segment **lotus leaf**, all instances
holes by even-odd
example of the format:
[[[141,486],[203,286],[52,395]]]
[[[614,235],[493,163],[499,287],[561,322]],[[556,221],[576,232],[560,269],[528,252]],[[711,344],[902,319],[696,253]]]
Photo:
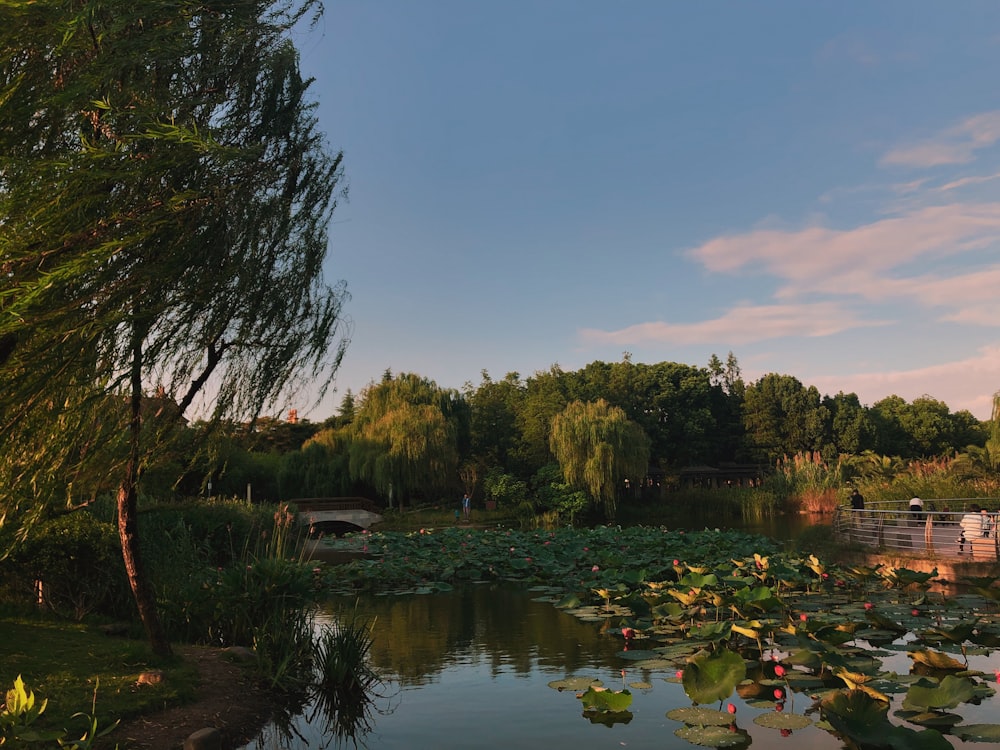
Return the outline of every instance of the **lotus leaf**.
[[[691,637],[712,642],[723,640],[730,636],[732,629],[732,624],[726,620],[719,622],[711,622],[703,623],[691,629],[689,633]]]
[[[632,695],[628,690],[614,691],[599,687],[591,686],[583,693],[578,696],[586,711],[611,712],[623,712],[631,705],[633,699]]]
[[[928,687],[917,684],[910,687],[903,702],[903,708],[908,710],[929,709],[949,709],[969,700],[975,695],[975,684],[966,677],[958,677],[949,674],[944,677],[937,687]]]
[[[950,727],[961,722],[963,718],[957,714],[945,712],[929,711],[901,710],[894,712],[894,715],[911,723],[922,726],[933,727]]]
[[[926,649],[914,651],[909,654],[916,664],[923,664],[937,670],[966,670],[966,665],[939,651],[934,651]]]
[[[725,712],[705,707],[684,707],[670,710],[666,715],[669,719],[691,725],[710,726],[727,726],[733,721],[733,717]]]
[[[809,726],[813,723],[811,719],[805,716],[799,714],[772,712],[760,714],[754,718],[753,722],[758,725],[766,728],[795,730],[802,729]]]
[[[602,680],[595,678],[581,677],[577,676],[549,682],[548,687],[561,691],[568,690],[578,691],[602,685]]]
[[[727,649],[721,649],[715,652],[702,651],[689,658],[683,672],[683,684],[686,694],[696,703],[708,703],[724,699],[732,694],[736,685],[746,677],[746,667],[742,658],[737,654]]]
[[[1000,724],[969,724],[956,726],[951,729],[951,734],[967,742],[983,742],[1000,743]]]
[[[676,736],[699,746],[720,748],[741,747],[749,745],[751,740],[750,736],[742,730],[718,726],[692,726],[688,725],[675,731]]]
[[[651,659],[657,659],[661,657],[661,654],[656,651],[641,649],[630,650],[619,652],[619,657],[632,661],[637,661]]]
[[[835,693],[822,699],[821,704],[826,721],[840,734],[851,739],[858,745],[876,748],[893,748],[919,750],[951,750],[951,745],[937,730],[929,729],[918,732],[908,728],[895,726],[887,720],[887,705],[875,700],[860,690]]]

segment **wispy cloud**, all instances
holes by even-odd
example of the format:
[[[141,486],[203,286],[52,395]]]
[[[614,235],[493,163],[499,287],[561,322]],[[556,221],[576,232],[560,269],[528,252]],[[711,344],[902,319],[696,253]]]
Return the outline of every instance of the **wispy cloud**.
[[[933,366],[908,370],[807,377],[806,382],[817,387],[821,393],[850,392],[856,393],[862,402],[870,405],[890,395],[897,395],[909,401],[927,394],[938,400],[945,402],[952,411],[967,410],[980,419],[990,419],[993,393],[1000,389],[1000,344],[980,348],[974,355],[967,358]]]
[[[639,324],[615,331],[583,329],[578,334],[585,343],[603,345],[634,345],[646,343],[691,344],[718,342],[728,345],[742,345],[769,339],[793,336],[804,337],[828,336],[855,328],[883,325],[889,321],[866,321],[844,306],[834,302],[780,305],[744,305],[735,307],[719,318],[693,323],[652,322]]]
[[[879,163],[884,166],[927,167],[967,163],[973,160],[976,151],[994,145],[1000,138],[1000,111],[992,111],[979,114],[969,118],[957,125],[944,131],[940,135],[921,142],[891,150],[882,157]]]
[[[873,300],[882,300],[895,279],[890,275],[915,260],[938,261],[966,252],[983,248],[1000,241],[1000,202],[923,207],[900,216],[890,217],[849,229],[839,230],[818,226],[795,230],[762,229],[719,237],[689,251],[688,255],[712,272],[735,273],[753,269],[786,281],[776,294],[779,299],[792,299],[809,294],[857,295]],[[907,286],[893,286],[896,294],[907,294]]]

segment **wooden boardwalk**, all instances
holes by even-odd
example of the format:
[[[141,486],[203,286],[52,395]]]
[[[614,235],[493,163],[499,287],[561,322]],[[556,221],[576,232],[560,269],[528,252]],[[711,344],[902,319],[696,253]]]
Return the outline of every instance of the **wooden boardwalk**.
[[[959,508],[956,512],[931,510],[917,517],[899,503],[873,503],[864,510],[854,510],[848,507],[838,507],[833,524],[836,536],[845,542],[864,545],[878,550],[895,551],[926,557],[942,557],[995,562],[1000,561],[1000,539],[997,535],[997,501],[989,499],[949,499],[932,501],[942,507]],[[973,501],[988,509],[989,513],[979,532],[971,538],[964,538],[960,521]]]

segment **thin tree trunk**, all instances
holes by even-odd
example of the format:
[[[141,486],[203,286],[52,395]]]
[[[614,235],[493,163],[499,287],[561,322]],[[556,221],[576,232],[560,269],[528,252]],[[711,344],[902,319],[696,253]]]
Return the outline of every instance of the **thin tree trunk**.
[[[129,456],[124,478],[119,487],[117,499],[117,513],[118,529],[125,569],[139,614],[154,654],[161,656],[170,656],[172,651],[157,611],[153,589],[142,558],[138,529],[137,496],[141,431],[141,408],[142,396],[141,367],[142,347],[140,334],[134,330],[133,339],[129,433]]]

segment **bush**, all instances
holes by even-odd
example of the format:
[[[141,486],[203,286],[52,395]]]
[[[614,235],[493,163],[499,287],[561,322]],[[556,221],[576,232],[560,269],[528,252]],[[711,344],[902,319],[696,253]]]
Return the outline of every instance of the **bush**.
[[[81,620],[89,613],[98,611],[114,617],[131,610],[130,590],[125,576],[117,531],[114,525],[100,521],[87,511],[77,511],[51,520],[38,527],[13,557],[16,578],[24,596],[33,596],[59,616]]]

